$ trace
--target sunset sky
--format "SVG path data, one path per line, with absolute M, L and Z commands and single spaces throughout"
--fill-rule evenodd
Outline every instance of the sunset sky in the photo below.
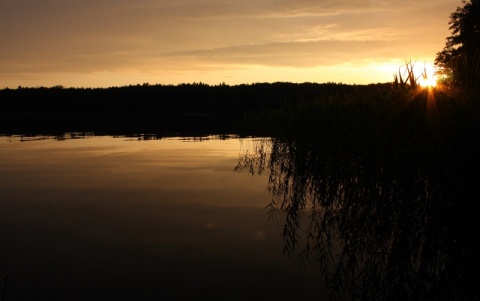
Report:
M 361 84 L 392 81 L 392 75 L 405 60 L 432 63 L 437 52 L 443 49 L 446 37 L 451 34 L 448 28 L 449 15 L 461 4 L 461 0 L 410 0 L 402 1 L 330 0 L 134 0 L 0 0 L 0 88 L 23 86 L 107 87 L 142 83 L 159 84 L 174 84 L 195 82 L 236 84 L 262 82 L 337 82 Z

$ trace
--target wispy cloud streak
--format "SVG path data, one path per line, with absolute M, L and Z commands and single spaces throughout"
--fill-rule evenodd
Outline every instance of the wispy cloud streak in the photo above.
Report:
M 432 57 L 441 49 L 448 34 L 448 16 L 459 4 L 457 0 L 362 1 L 358 0 L 337 1 L 295 0 L 236 1 L 218 0 L 140 0 L 135 2 L 124 0 L 0 0 L 0 76 L 4 78 L 36 73 L 62 72 L 81 73 L 127 70 L 137 70 L 141 72 L 165 72 L 194 69 L 199 66 L 254 65 L 274 67 L 280 66 L 303 68 L 360 62 L 382 58 Z

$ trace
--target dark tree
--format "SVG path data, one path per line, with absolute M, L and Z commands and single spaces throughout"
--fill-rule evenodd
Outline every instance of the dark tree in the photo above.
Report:
M 440 73 L 446 76 L 451 83 L 458 85 L 470 87 L 478 86 L 480 70 L 480 0 L 462 0 L 463 6 L 459 6 L 450 16 L 449 28 L 453 34 L 447 38 L 445 47 L 441 52 L 437 53 L 435 64 L 440 69 Z

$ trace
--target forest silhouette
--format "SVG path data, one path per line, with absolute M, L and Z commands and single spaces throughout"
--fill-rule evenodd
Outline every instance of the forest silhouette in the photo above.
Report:
M 246 128 L 253 130 L 246 122 L 249 116 L 255 113 L 277 109 L 290 102 L 311 101 L 318 95 L 343 95 L 354 90 L 355 86 L 330 83 L 322 84 L 306 83 L 302 84 L 284 83 L 264 83 L 230 86 L 223 84 L 215 86 L 199 83 L 175 85 L 151 85 L 147 84 L 121 87 L 101 88 L 65 88 L 61 86 L 29 88 L 7 89 L 0 90 L 0 112 L 1 116 L 0 127 L 4 134 L 25 134 L 36 135 L 67 132 L 91 132 L 111 134 L 126 133 L 187 133 L 198 134 L 243 132 Z

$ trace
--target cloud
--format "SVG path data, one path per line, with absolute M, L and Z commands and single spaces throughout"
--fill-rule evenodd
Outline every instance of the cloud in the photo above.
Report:
M 392 55 L 392 47 L 386 41 L 347 41 L 325 40 L 317 40 L 319 41 L 271 43 L 263 44 L 238 45 L 220 48 L 204 49 L 171 53 L 167 55 L 173 57 L 179 60 L 191 60 L 192 62 L 233 64 L 259 65 L 291 67 L 314 67 L 322 65 L 327 66 L 339 64 L 354 59 L 360 60 L 375 57 L 379 57 Z
M 125 70 L 139 70 L 143 72 L 186 72 L 203 68 L 207 66 L 246 65 L 297 67 L 329 66 L 372 59 L 434 56 L 444 45 L 444 39 L 448 34 L 448 16 L 458 5 L 457 0 L 362 1 L 358 0 L 337 1 L 297 0 L 234 1 L 220 0 L 140 0 L 135 2 L 124 0 L 20 0 L 14 1 L 0 0 L 0 76 L 5 77 L 21 74 L 51 72 L 73 72 L 82 73 Z

